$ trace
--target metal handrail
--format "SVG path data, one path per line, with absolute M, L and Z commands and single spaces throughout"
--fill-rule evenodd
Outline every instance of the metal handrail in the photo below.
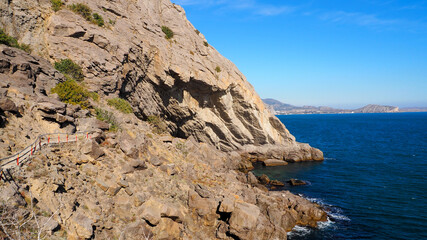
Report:
M 90 139 L 91 137 L 88 132 L 77 132 L 72 134 L 62 133 L 51 133 L 39 135 L 34 142 L 29 145 L 19 152 L 9 156 L 0 159 L 0 171 L 3 172 L 3 169 L 8 169 L 13 167 L 5 167 L 8 165 L 16 161 L 18 166 L 20 165 L 19 163 L 20 159 L 22 164 L 28 157 L 33 155 L 35 152 L 40 150 L 42 146 L 47 145 L 64 143 L 75 142 L 78 140 L 78 136 L 84 135 L 86 139 Z M 61 140 L 61 136 L 65 136 L 65 140 Z M 53 138 L 50 137 L 53 136 Z

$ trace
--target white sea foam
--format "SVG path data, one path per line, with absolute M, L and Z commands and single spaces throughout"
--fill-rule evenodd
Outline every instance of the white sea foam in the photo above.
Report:
M 309 227 L 304 227 L 296 225 L 292 230 L 293 231 L 291 231 L 287 233 L 288 237 L 297 236 L 303 236 L 311 232 L 311 229 L 307 228 Z
M 318 229 L 325 229 L 333 226 L 334 222 L 330 220 L 330 218 L 328 217 L 326 222 L 318 222 L 317 225 Z
M 342 214 L 338 213 L 328 213 L 332 218 L 332 219 L 337 220 L 346 221 L 350 221 L 352 220 L 348 217 Z
M 313 198 L 305 197 L 305 199 L 309 200 L 311 202 L 316 203 L 321 205 L 325 205 L 322 199 L 318 198 Z M 304 197 L 303 195 L 302 197 Z

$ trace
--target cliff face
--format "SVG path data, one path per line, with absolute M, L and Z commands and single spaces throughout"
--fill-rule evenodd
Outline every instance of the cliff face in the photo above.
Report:
M 54 62 L 68 57 L 83 67 L 85 75 L 85 83 L 92 91 L 96 91 L 102 96 L 119 96 L 129 100 L 139 118 L 144 119 L 152 115 L 162 116 L 167 122 L 170 132 L 175 136 L 186 138 L 192 136 L 199 141 L 211 144 L 223 150 L 236 150 L 249 149 L 253 152 L 261 150 L 252 146 L 265 146 L 276 149 L 280 158 L 295 160 L 323 159 L 322 153 L 318 150 L 296 142 L 294 138 L 280 121 L 270 113 L 252 87 L 235 65 L 217 52 L 186 18 L 184 10 L 168 0 L 109 1 L 105 0 L 89 1 L 67 1 L 66 5 L 77 3 L 85 3 L 95 12 L 102 16 L 106 22 L 104 27 L 100 27 L 86 20 L 81 16 L 71 11 L 65 5 L 60 11 L 54 12 L 49 0 L 33 1 L 16 0 L 12 1 L 0 0 L 1 15 L 0 26 L 24 43 L 30 44 L 34 52 Z M 175 33 L 172 39 L 166 39 L 161 26 L 167 26 Z M 289 155 L 289 148 L 295 153 Z
M 147 122 L 142 121 L 132 114 L 125 114 L 107 105 L 105 99 L 93 102 L 94 106 L 112 112 L 121 131 L 108 131 L 109 125 L 96 119 L 91 112 L 78 106 L 60 102 L 55 95 L 44 95 L 53 85 L 64 80 L 64 76 L 56 70 L 46 61 L 17 49 L 0 44 L 0 158 L 11 156 L 33 143 L 40 134 L 50 133 L 82 131 L 84 136 L 52 134 L 44 137 L 44 144 L 31 145 L 31 153 L 16 155 L 0 162 L 0 219 L 2 223 L 0 230 L 0 239 L 35 239 L 38 232 L 40 239 L 224 239 L 286 239 L 288 233 L 295 225 L 316 227 L 318 222 L 328 219 L 321 207 L 287 191 L 269 192 L 252 173 L 245 174 L 236 170 L 241 162 L 241 155 L 221 151 L 209 144 L 196 142 L 193 137 L 186 139 L 174 138 L 167 134 L 158 135 Z

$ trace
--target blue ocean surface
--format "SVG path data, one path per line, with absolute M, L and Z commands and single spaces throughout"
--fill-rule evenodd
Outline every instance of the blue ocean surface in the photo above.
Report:
M 303 196 L 321 204 L 329 214 L 329 221 L 321 224 L 315 229 L 296 227 L 289 235 L 288 239 L 294 240 L 299 239 L 415 239 L 427 239 L 427 113 L 384 113 L 382 114 L 336 114 L 314 115 L 288 115 L 278 116 L 299 142 L 305 142 L 324 151 L 325 161 L 320 163 L 295 163 L 280 167 L 263 167 L 258 165 L 254 172 L 256 175 L 267 174 L 270 178 L 285 181 L 291 178 L 303 179 L 309 182 L 307 186 L 285 187 L 290 191 Z

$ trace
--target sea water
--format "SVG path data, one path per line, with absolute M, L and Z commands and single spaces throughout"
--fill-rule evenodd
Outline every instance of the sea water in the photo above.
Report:
M 255 175 L 266 174 L 271 178 L 283 181 L 293 178 L 309 181 L 307 186 L 285 187 L 290 191 L 305 197 L 322 205 L 329 214 L 328 222 L 320 223 L 318 229 L 296 226 L 287 238 L 292 240 L 303 239 L 427 239 L 427 113 L 385 113 L 381 114 L 336 114 L 314 115 L 290 115 L 278 116 L 299 142 L 305 142 L 324 151 L 325 162 L 295 163 L 279 167 L 264 167 L 256 165 Z

